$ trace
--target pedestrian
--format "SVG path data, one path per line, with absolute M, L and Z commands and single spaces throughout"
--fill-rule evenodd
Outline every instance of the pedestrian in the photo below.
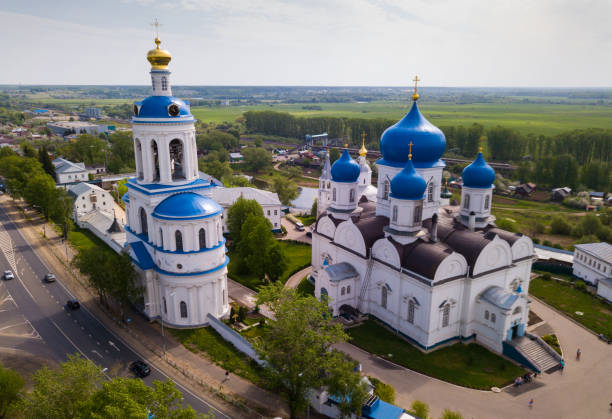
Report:
M 561 370 L 561 374 L 563 371 L 565 366 L 565 362 L 562 358 L 560 362 Z
M 530 399 L 529 403 L 529 407 L 530 409 L 533 408 L 534 403 L 534 399 L 532 399 L 534 398 Z
M 226 370 L 225 375 L 225 379 L 226 381 L 229 380 L 229 372 L 230 371 Z
M 576 354 L 576 359 L 579 360 L 580 360 L 581 353 L 581 349 L 579 348 L 578 347 Z

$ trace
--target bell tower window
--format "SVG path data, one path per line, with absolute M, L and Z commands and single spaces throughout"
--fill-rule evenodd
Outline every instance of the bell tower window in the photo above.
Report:
M 490 195 L 486 195 L 485 197 L 484 204 L 484 209 L 487 210 L 489 209 L 490 203 Z
M 184 156 L 183 143 L 178 139 L 174 139 L 169 143 L 170 164 L 172 180 L 183 179 L 185 178 L 184 171 Z
M 465 209 L 469 209 L 470 205 L 470 196 L 469 194 L 465 194 L 464 197 L 464 207 Z
M 434 186 L 433 182 L 431 182 L 428 187 L 428 192 L 427 194 L 428 198 L 428 202 L 433 202 L 434 200 Z
M 167 79 L 165 76 L 161 78 L 161 81 L 162 91 L 167 91 Z
M 384 200 L 388 200 L 389 198 L 389 186 L 390 188 L 389 180 L 385 180 L 383 183 L 383 198 Z

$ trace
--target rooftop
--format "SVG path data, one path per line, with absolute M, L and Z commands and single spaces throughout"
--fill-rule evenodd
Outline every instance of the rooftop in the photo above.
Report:
M 282 205 L 278 197 L 277 193 L 267 191 L 251 187 L 240 187 L 232 188 L 218 187 L 212 189 L 212 197 L 214 201 L 225 207 L 231 206 L 240 196 L 244 197 L 246 199 L 252 199 L 257 201 L 261 205 Z
M 581 244 L 575 245 L 575 249 L 581 250 L 607 262 L 612 263 L 612 245 L 606 242 L 598 242 L 600 243 L 595 243 Z

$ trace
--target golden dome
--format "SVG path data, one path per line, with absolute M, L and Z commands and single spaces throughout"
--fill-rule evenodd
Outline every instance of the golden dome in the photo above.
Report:
M 362 145 L 360 150 L 359 153 L 360 156 L 364 157 L 366 156 L 368 151 L 365 147 L 365 137 L 366 135 L 364 131 L 362 134 Z
M 147 60 L 151 63 L 152 69 L 161 70 L 166 70 L 171 59 L 172 58 L 170 52 L 167 51 L 160 48 L 160 39 L 156 37 L 155 42 L 157 46 L 155 49 L 150 50 L 147 54 Z

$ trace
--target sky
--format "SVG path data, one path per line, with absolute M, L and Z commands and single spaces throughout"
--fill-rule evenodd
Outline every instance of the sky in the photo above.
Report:
M 0 35 L 5 63 L 0 71 L 0 84 L 58 84 L 143 85 L 149 83 L 149 66 L 145 53 L 154 46 L 153 20 L 157 18 L 162 25 L 159 32 L 163 47 L 172 53 L 172 83 L 180 85 L 230 85 L 407 86 L 417 73 L 425 86 L 612 87 L 612 1 L 604 0 L 266 0 L 0 0 Z

